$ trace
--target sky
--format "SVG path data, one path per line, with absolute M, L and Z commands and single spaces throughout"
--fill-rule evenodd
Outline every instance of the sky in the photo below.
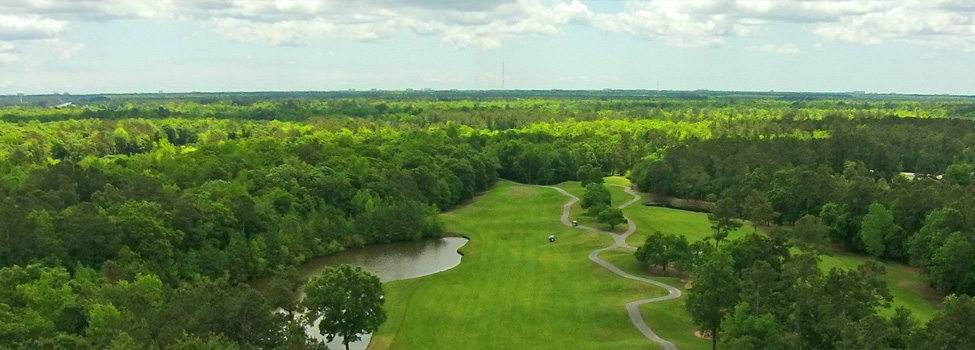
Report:
M 397 90 L 410 88 L 493 90 L 504 89 L 622 89 L 845 92 L 850 91 L 975 95 L 975 0 L 701 0 L 290 0 L 1 0 L 0 5 L 0 94 L 103 93 L 219 91 Z

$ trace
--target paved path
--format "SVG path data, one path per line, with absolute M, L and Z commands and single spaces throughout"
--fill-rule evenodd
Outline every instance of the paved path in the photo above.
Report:
M 679 289 L 654 280 L 635 276 L 627 273 L 597 256 L 604 251 L 619 248 L 634 250 L 637 248 L 626 244 L 626 238 L 635 231 L 636 226 L 632 220 L 626 217 L 628 228 L 624 233 L 620 234 L 580 225 L 576 228 L 609 234 L 614 240 L 614 244 L 594 251 L 589 254 L 589 259 L 622 277 L 655 285 L 667 290 L 669 294 L 661 297 L 630 302 L 625 305 L 633 325 L 650 340 L 659 344 L 666 350 L 678 350 L 672 343 L 657 336 L 649 327 L 643 319 L 639 311 L 639 305 L 679 298 L 682 294 Z M 543 186 L 556 190 L 571 198 L 564 206 L 561 220 L 564 225 L 572 226 L 569 217 L 571 206 L 580 199 L 559 187 L 551 186 Z M 633 195 L 633 199 L 619 206 L 620 209 L 640 200 L 640 195 L 628 187 L 624 187 L 625 192 Z M 610 185 L 622 187 L 618 185 Z

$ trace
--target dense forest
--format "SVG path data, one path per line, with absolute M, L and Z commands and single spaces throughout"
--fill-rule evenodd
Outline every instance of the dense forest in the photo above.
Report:
M 73 96 L 75 107 L 53 109 L 42 98 L 23 106 L 0 107 L 0 340 L 0 348 L 291 349 L 316 348 L 289 315 L 271 313 L 288 299 L 263 296 L 245 283 L 258 278 L 281 275 L 311 258 L 369 244 L 443 236 L 437 214 L 470 200 L 501 178 L 522 183 L 551 184 L 578 179 L 581 167 L 605 175 L 628 175 L 640 189 L 658 195 L 732 203 L 736 217 L 770 225 L 791 226 L 809 215 L 819 219 L 835 247 L 921 267 L 935 289 L 951 295 L 950 304 L 970 308 L 975 282 L 975 101 L 966 98 L 890 97 L 689 93 L 662 96 L 619 93 L 446 93 L 325 95 Z M 847 290 L 829 288 L 858 278 L 831 274 L 815 277 L 820 290 L 808 290 L 807 303 Z M 861 322 L 884 296 L 867 285 L 850 285 L 850 291 L 867 293 L 862 304 L 848 306 Z M 768 263 L 778 274 L 806 269 L 809 262 L 774 248 L 781 261 Z M 829 332 L 832 337 L 803 340 L 815 348 L 833 348 L 854 341 Z M 740 278 L 772 278 L 748 264 L 733 272 Z M 733 309 L 742 319 L 754 302 Z

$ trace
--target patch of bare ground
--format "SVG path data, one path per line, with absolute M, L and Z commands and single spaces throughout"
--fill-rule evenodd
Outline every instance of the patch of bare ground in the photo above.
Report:
M 695 330 L 694 333 L 695 336 L 699 338 L 710 340 L 712 339 L 709 332 L 703 332 L 699 330 Z

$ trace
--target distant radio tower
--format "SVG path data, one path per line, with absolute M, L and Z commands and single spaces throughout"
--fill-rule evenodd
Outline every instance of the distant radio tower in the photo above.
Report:
M 502 77 L 501 81 L 502 85 L 502 90 L 505 90 L 505 65 L 503 60 L 502 65 Z

